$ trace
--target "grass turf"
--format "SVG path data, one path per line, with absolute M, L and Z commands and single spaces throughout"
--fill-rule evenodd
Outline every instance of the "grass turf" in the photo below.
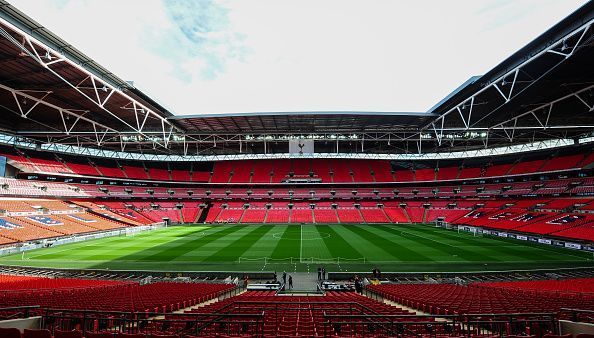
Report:
M 485 271 L 594 266 L 591 254 L 572 250 L 496 237 L 474 237 L 470 234 L 421 225 L 242 225 L 209 226 L 175 226 L 129 236 L 114 237 L 58 246 L 26 252 L 23 260 L 21 254 L 0 257 L 0 264 L 57 268 L 178 271 L 305 271 L 314 270 L 323 263 L 329 271 L 370 271 L 375 265 L 384 271 L 437 272 L 462 271 Z

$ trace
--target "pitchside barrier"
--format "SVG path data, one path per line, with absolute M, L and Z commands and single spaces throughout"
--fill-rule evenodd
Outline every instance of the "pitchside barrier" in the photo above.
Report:
M 517 233 L 492 229 L 487 229 L 480 227 L 464 225 L 450 224 L 438 218 L 435 222 L 435 227 L 438 227 L 453 230 L 457 230 L 458 233 L 463 232 L 467 232 L 472 233 L 475 237 L 490 236 L 514 239 L 520 241 L 536 243 L 544 245 L 548 245 L 570 249 L 591 252 L 594 259 L 594 244 L 589 242 L 577 243 L 579 241 L 569 241 L 561 239 L 549 238 L 535 234 Z

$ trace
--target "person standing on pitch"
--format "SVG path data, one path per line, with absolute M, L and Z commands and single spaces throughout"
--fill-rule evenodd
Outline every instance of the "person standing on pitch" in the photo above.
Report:
M 289 280 L 288 278 L 289 284 L 289 289 L 293 289 L 293 281 L 292 276 L 289 275 Z
M 287 275 L 285 270 L 283 273 L 283 284 L 286 284 L 287 280 Z
M 322 278 L 322 268 L 320 267 L 318 267 L 318 280 L 321 280 Z

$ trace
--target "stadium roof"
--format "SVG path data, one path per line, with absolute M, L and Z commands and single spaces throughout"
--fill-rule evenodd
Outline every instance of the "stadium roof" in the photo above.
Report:
M 590 63 L 594 58 L 594 2 L 589 2 L 484 75 L 472 78 L 434 106 L 429 112 L 352 112 L 348 111 L 322 112 L 260 112 L 175 116 L 132 85 L 122 80 L 3 0 L 0 0 L 0 112 L 0 128 L 6 134 L 42 144 L 57 144 L 150 154 L 206 155 L 231 154 L 287 153 L 289 139 L 304 138 L 315 140 L 316 153 L 366 153 L 387 154 L 448 152 L 518 145 L 538 141 L 591 137 L 594 130 L 594 70 Z
M 215 133 L 219 132 L 248 134 L 273 133 L 289 134 L 296 133 L 326 133 L 383 132 L 395 129 L 408 129 L 412 130 L 438 116 L 430 113 L 396 112 L 385 112 L 325 111 L 323 112 L 263 112 L 216 114 L 171 117 L 170 121 L 174 121 L 187 130 L 209 133 Z

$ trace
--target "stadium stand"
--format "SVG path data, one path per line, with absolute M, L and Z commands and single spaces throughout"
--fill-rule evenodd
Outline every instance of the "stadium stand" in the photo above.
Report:
M 336 209 L 338 217 L 340 223 L 362 223 L 363 219 L 359 210 L 354 208 L 355 207 L 350 207 L 346 205 L 338 205 L 340 206 Z
M 487 338 L 503 337 L 558 338 L 544 334 L 561 333 L 560 319 L 594 321 L 594 278 L 588 250 L 593 251 L 594 229 L 593 77 L 594 2 L 589 2 L 490 71 L 458 88 L 426 113 L 322 112 L 285 112 L 216 114 L 176 117 L 153 98 L 118 77 L 3 0 L 0 4 L 0 161 L 4 178 L 0 178 L 0 250 L 8 256 L 0 268 L 0 307 L 19 307 L 0 310 L 0 319 L 16 320 L 34 313 L 40 330 L 0 331 L 0 336 L 74 338 L 312 337 Z M 104 241 L 140 250 L 112 260 L 118 245 L 96 245 L 100 254 L 72 245 L 83 257 L 80 269 L 68 250 L 43 248 L 105 236 L 122 236 Z M 330 269 L 332 278 L 359 278 L 351 272 L 375 269 L 366 281 L 365 296 L 351 291 L 351 280 L 338 284 L 311 281 L 314 264 Z M 286 271 L 314 287 L 310 290 L 291 291 L 292 285 L 279 285 L 275 270 Z M 424 262 L 444 271 L 381 272 L 373 264 L 399 269 L 422 270 Z M 296 224 L 346 224 L 318 232 Z M 156 240 L 140 244 L 146 237 L 133 234 L 158 228 Z M 160 224 L 202 223 L 208 226 L 164 228 Z M 63 268 L 37 268 L 45 256 Z M 432 225 L 458 229 L 442 236 Z M 456 243 L 478 242 L 476 252 L 450 241 Z M 284 232 L 270 231 L 275 224 L 289 224 Z M 417 226 L 374 226 L 383 223 L 427 225 Z M 527 266 L 526 271 L 486 271 L 513 268 Z M 535 259 L 522 255 L 534 245 Z M 303 138 L 316 149 L 304 152 Z M 459 239 L 469 230 L 478 238 Z M 28 254 L 28 250 L 47 250 L 48 254 Z M 136 270 L 159 263 L 158 270 Z M 539 255 L 560 261 L 539 261 Z M 293 151 L 297 139 L 300 152 Z
M 74 279 L 52 279 L 41 277 L 10 276 L 0 275 L 0 306 L 6 307 L 17 306 L 38 305 L 42 308 L 56 308 L 72 310 L 78 309 L 110 311 L 129 311 L 162 313 L 175 311 L 181 308 L 204 302 L 232 289 L 233 285 L 217 284 L 171 283 L 157 283 L 142 285 L 136 282 Z
M 387 299 L 412 308 L 432 314 L 500 313 L 557 312 L 564 308 L 594 309 L 594 299 L 591 295 L 572 292 L 560 292 L 553 288 L 563 288 L 567 285 L 572 284 L 572 280 L 556 284 L 544 282 L 538 283 L 511 282 L 502 284 L 494 283 L 475 283 L 468 286 L 445 284 L 392 284 L 372 285 L 368 286 L 369 290 L 377 293 Z M 533 292 L 525 292 L 521 287 L 531 287 Z M 592 282 L 591 278 L 589 281 L 580 281 L 580 285 Z M 538 288 L 541 284 L 548 285 L 542 289 Z
M 171 180 L 170 174 L 168 170 L 164 169 L 153 168 L 149 168 L 148 171 L 149 178 L 152 180 L 160 180 L 167 181 Z
M 412 313 L 400 308 L 381 303 L 352 292 L 327 292 L 325 296 L 287 296 L 281 297 L 275 296 L 274 292 L 262 291 L 249 291 L 241 295 L 229 298 L 189 312 L 187 313 L 215 313 L 225 309 L 227 313 L 241 314 L 271 309 L 265 312 L 263 331 L 265 336 L 279 336 L 290 337 L 335 335 L 348 336 L 353 333 L 352 328 L 347 325 L 340 328 L 324 327 L 324 311 L 328 314 L 346 314 L 355 312 L 363 314 L 406 315 Z

